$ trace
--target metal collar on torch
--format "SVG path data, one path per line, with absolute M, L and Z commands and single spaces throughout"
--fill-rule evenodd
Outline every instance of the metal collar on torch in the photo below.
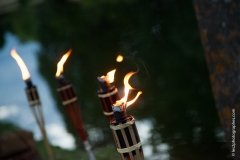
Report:
M 114 114 L 114 118 L 116 121 L 120 121 L 125 119 L 127 115 L 126 114 L 126 108 L 124 106 L 124 102 L 123 102 L 119 100 L 118 99 L 114 105 L 113 103 L 112 109 Z
M 108 81 L 107 76 L 100 76 L 102 77 L 97 77 L 98 80 L 101 88 L 104 92 L 108 91 L 110 86 L 109 79 Z

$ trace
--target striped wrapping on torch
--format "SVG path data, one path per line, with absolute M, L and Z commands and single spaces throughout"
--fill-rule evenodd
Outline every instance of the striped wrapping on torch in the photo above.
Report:
M 80 135 L 82 140 L 85 141 L 87 140 L 87 136 L 86 136 L 84 128 L 81 114 L 80 109 L 80 108 L 77 97 L 73 89 L 72 84 L 68 83 L 65 85 L 63 85 L 57 88 L 57 90 L 60 96 L 62 103 L 66 110 L 69 116 L 75 127 Z
M 110 89 L 106 92 L 104 92 L 101 90 L 98 91 L 98 96 L 101 102 L 102 107 L 103 109 L 103 113 L 107 118 L 109 122 L 113 119 L 112 103 L 113 105 L 118 99 L 119 101 L 118 91 L 116 87 L 114 86 L 112 86 L 111 89 Z
M 117 151 L 118 151 L 122 160 L 144 160 L 144 158 L 142 146 L 138 133 L 135 123 L 135 121 L 134 117 L 130 116 L 127 116 L 126 119 L 127 120 L 123 123 L 116 123 L 116 121 L 114 120 L 110 122 L 110 127 L 112 130 L 115 142 L 117 147 Z
M 41 104 L 37 90 L 36 86 L 32 86 L 30 87 L 25 89 L 28 101 L 30 106 L 32 107 L 36 105 L 41 105 Z

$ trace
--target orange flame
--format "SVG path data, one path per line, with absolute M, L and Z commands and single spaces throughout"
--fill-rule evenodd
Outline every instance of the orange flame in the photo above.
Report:
M 107 73 L 107 78 L 109 82 L 110 83 L 114 82 L 114 77 L 116 70 L 116 69 L 113 70 Z
M 135 75 L 135 72 L 129 72 L 129 73 L 125 75 L 124 80 L 124 91 L 125 95 L 124 96 L 121 100 L 123 102 L 125 103 L 123 104 L 126 104 L 129 92 L 130 89 L 133 89 L 128 82 L 130 78 L 134 73 Z
M 16 61 L 19 66 L 22 73 L 22 76 L 23 80 L 27 80 L 30 79 L 30 74 L 24 62 L 21 58 L 17 53 L 15 49 L 12 49 L 11 51 L 11 55 Z
M 114 77 L 116 70 L 116 69 L 113 70 L 108 72 L 106 76 L 104 75 L 103 74 L 100 78 L 105 80 L 107 83 L 111 83 L 114 82 Z
M 123 56 L 122 55 L 118 55 L 116 59 L 117 62 L 122 62 L 123 60 Z
M 132 88 L 128 82 L 130 78 L 133 74 L 136 74 L 136 72 L 129 72 L 124 78 L 124 90 L 125 94 L 124 96 L 121 100 L 125 105 L 126 108 L 130 105 L 134 103 L 140 95 L 141 94 L 143 93 L 140 91 L 139 91 L 134 99 L 128 102 L 127 101 L 128 96 L 129 92 L 129 90 L 133 90 L 135 88 Z
M 63 66 L 65 62 L 71 53 L 72 51 L 72 49 L 69 49 L 67 53 L 66 52 L 58 63 L 57 66 L 57 71 L 55 76 L 58 77 L 59 77 L 62 72 L 64 71 Z
M 133 100 L 132 100 L 128 102 L 127 101 L 126 108 L 135 102 L 142 93 L 142 91 L 139 91 Z

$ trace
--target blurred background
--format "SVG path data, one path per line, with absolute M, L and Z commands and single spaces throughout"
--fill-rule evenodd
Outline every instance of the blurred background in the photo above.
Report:
M 14 130 L 25 129 L 33 132 L 40 154 L 44 160 L 47 156 L 43 146 L 40 132 L 30 111 L 24 90 L 26 86 L 21 77 L 21 72 L 15 61 L 10 55 L 11 48 L 15 48 L 26 64 L 29 69 L 32 81 L 38 88 L 43 108 L 47 131 L 51 143 L 54 147 L 54 152 L 56 159 L 87 159 L 81 140 L 66 113 L 62 105 L 56 90 L 57 83 L 55 78 L 56 64 L 67 51 L 72 47 L 72 53 L 64 66 L 64 75 L 73 85 L 78 96 L 81 107 L 82 115 L 89 139 L 97 159 L 107 160 L 120 159 L 116 149 L 107 119 L 103 114 L 101 105 L 97 95 L 99 87 L 97 77 L 103 75 L 115 68 L 117 69 L 114 84 L 120 92 L 120 97 L 123 97 L 123 78 L 129 71 L 140 71 L 130 79 L 130 84 L 137 90 L 130 92 L 130 97 L 135 95 L 139 89 L 144 92 L 135 103 L 127 109 L 127 113 L 134 116 L 143 145 L 144 153 L 147 160 L 204 160 L 225 160 L 228 156 L 228 151 L 215 106 L 210 86 L 209 77 L 199 33 L 195 14 L 192 2 L 187 0 L 114 0 L 34 0 L 0 0 L 0 69 L 1 73 L 0 84 L 0 134 L 2 135 Z M 116 58 L 120 53 L 125 59 L 120 63 L 116 62 Z

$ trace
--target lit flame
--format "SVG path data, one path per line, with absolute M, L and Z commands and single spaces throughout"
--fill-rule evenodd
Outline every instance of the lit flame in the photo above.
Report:
M 141 94 L 143 93 L 140 91 L 139 91 L 134 99 L 128 102 L 127 101 L 128 96 L 129 92 L 129 90 L 133 90 L 135 88 L 132 88 L 128 82 L 131 76 L 137 72 L 129 72 L 124 78 L 124 91 L 125 95 L 124 96 L 121 100 L 125 105 L 126 108 L 130 105 L 134 103 L 140 95 Z
M 66 52 L 58 63 L 57 66 L 57 71 L 55 76 L 58 77 L 59 77 L 62 72 L 64 71 L 63 66 L 65 62 L 71 53 L 72 50 L 70 48 L 67 53 Z
M 135 72 L 129 72 L 124 78 L 124 91 L 125 95 L 124 96 L 121 100 L 123 102 L 125 103 L 123 104 L 126 104 L 129 92 L 130 89 L 133 89 L 128 82 L 130 78 L 134 73 L 135 75 Z
M 116 59 L 117 62 L 122 62 L 123 60 L 123 56 L 122 55 L 118 55 Z
M 106 83 L 110 83 L 114 82 L 114 77 L 116 70 L 115 68 L 114 70 L 113 70 L 109 72 L 108 72 L 106 76 L 104 75 L 101 76 L 100 79 L 101 80 L 108 82 Z
M 109 82 L 110 83 L 114 82 L 114 77 L 116 70 L 116 69 L 113 70 L 107 73 L 107 78 Z
M 15 49 L 12 49 L 11 51 L 11 55 L 16 61 L 19 66 L 22 73 L 22 76 L 23 80 L 26 80 L 30 79 L 30 74 L 25 64 L 21 58 L 17 53 Z
M 130 106 L 132 104 L 137 100 L 140 95 L 141 93 L 142 95 L 142 91 L 139 91 L 133 100 L 127 102 L 126 107 Z

